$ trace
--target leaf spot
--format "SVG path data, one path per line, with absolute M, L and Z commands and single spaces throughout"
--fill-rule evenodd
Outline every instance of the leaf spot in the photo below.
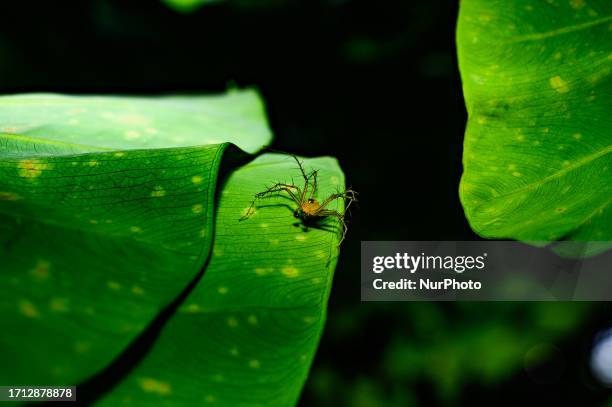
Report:
M 229 289 L 227 287 L 223 286 L 219 287 L 218 286 L 217 292 L 218 290 L 218 293 L 223 295 L 228 293 Z
M 37 318 L 41 315 L 36 307 L 36 306 L 29 301 L 25 300 L 21 300 L 18 305 L 20 312 L 25 316 L 29 318 Z
M 203 177 L 199 176 L 193 176 L 191 179 L 192 183 L 195 185 L 200 185 L 203 181 Z
M 115 281 L 108 281 L 107 283 L 107 287 L 112 290 L 115 291 L 117 291 L 121 289 L 121 284 Z
M 166 191 L 160 186 L 156 186 L 151 194 L 152 197 L 162 197 L 166 195 Z
M 566 93 L 569 91 L 569 87 L 567 82 L 563 80 L 560 76 L 556 76 L 549 79 L 550 86 L 559 93 Z
M 294 278 L 298 276 L 299 275 L 299 271 L 297 268 L 290 266 L 286 266 L 288 267 L 284 267 L 281 271 L 286 277 L 290 278 Z
M 261 366 L 260 361 L 256 359 L 253 359 L 249 361 L 249 367 L 253 369 L 259 369 Z
M 64 298 L 52 298 L 50 302 L 49 306 L 52 311 L 55 312 L 59 313 L 66 312 L 69 310 L 68 305 L 68 299 Z
M 12 192 L 6 192 L 0 191 L 0 201 L 16 201 L 22 199 L 22 197 L 16 193 Z
M 203 208 L 204 207 L 200 204 L 197 204 L 192 207 L 192 212 L 196 214 L 198 214 L 202 212 Z
M 237 319 L 233 317 L 229 317 L 227 320 L 227 325 L 232 328 L 234 328 L 238 326 L 238 321 Z
M 574 9 L 579 9 L 585 6 L 585 1 L 583 0 L 570 0 L 569 5 Z
M 258 319 L 256 315 L 249 315 L 247 319 L 247 322 L 251 325 L 257 325 L 258 323 Z
M 39 281 L 43 281 L 48 279 L 49 275 L 50 267 L 50 263 L 45 260 L 38 260 L 34 268 L 30 270 L 30 275 L 35 279 Z
M 167 395 L 171 393 L 171 389 L 170 385 L 166 382 L 159 381 L 155 379 L 151 378 L 142 378 L 138 381 L 140 382 L 140 386 L 142 390 L 148 393 L 154 393 L 160 395 Z
M 136 226 L 132 226 L 131 228 L 130 226 L 130 231 L 133 233 L 142 233 L 142 229 L 140 227 Z
M 144 293 L 144 289 L 139 286 L 135 286 L 137 285 L 133 286 L 131 290 L 133 294 L 138 295 L 143 295 Z
M 23 160 L 18 163 L 19 173 L 20 176 L 26 178 L 34 178 L 39 177 L 42 173 L 42 171 L 48 168 L 48 164 L 40 162 L 39 160 Z

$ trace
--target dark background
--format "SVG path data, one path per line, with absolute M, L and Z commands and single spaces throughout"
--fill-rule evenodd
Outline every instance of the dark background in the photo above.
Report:
M 224 91 L 228 85 L 257 86 L 266 101 L 277 149 L 307 156 L 328 155 L 338 157 L 350 185 L 360 193 L 360 203 L 351 216 L 349 234 L 336 272 L 327 325 L 301 404 L 305 406 L 568 405 L 603 405 L 610 395 L 591 375 L 588 362 L 596 333 L 612 324 L 610 304 L 523 304 L 361 303 L 359 297 L 359 241 L 364 240 L 476 240 L 464 217 L 457 193 L 461 170 L 461 148 L 466 117 L 453 41 L 458 4 L 444 0 L 406 1 L 314 0 L 219 1 L 188 12 L 177 12 L 160 1 L 122 1 L 100 0 L 65 2 L 1 2 L 0 7 L 0 93 L 37 92 L 146 94 Z

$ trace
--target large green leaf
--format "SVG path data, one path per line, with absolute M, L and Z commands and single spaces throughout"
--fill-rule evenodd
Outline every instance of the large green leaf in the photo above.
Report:
M 492 238 L 511 238 L 529 241 L 595 241 L 608 242 L 612 240 L 612 164 L 612 78 L 612 2 L 605 0 L 582 0 L 527 2 L 520 0 L 464 0 L 461 4 L 457 35 L 458 56 L 469 117 L 464 146 L 464 172 L 459 191 L 466 215 L 473 229 L 482 236 Z
M 211 399 L 226 405 L 262 403 L 273 389 L 281 406 L 295 403 L 304 381 L 322 329 L 330 283 L 337 256 L 339 238 L 337 221 L 305 231 L 295 225 L 292 202 L 276 196 L 257 206 L 258 211 L 247 221 L 238 222 L 253 197 L 267 182 L 300 179 L 294 160 L 284 155 L 263 156 L 233 173 L 216 194 L 223 159 L 227 170 L 242 154 L 228 143 L 210 144 L 214 141 L 231 140 L 252 152 L 269 142 L 270 135 L 261 103 L 254 92 L 245 92 L 216 98 L 162 99 L 19 96 L 0 98 L 0 126 L 8 133 L 0 134 L 0 315 L 5 333 L 0 338 L 0 351 L 5 357 L 0 372 L 0 384 L 44 384 L 67 385 L 87 382 L 93 391 L 110 390 L 109 400 L 139 404 L 167 402 L 188 405 Z M 99 385 L 112 363 L 142 338 L 161 314 L 172 318 L 143 364 L 111 370 L 119 389 Z M 343 186 L 343 177 L 334 160 L 325 158 L 307 162 L 319 171 L 321 198 Z M 108 117 L 141 117 L 143 126 L 155 126 L 155 138 L 125 136 L 125 123 Z M 178 302 L 189 287 L 196 287 L 178 314 L 171 316 Z M 73 123 L 66 122 L 67 109 L 82 118 Z M 216 195 L 220 206 L 215 225 Z M 144 134 L 149 127 L 132 130 Z M 195 379 L 200 387 L 191 388 Z M 205 278 L 199 280 L 204 266 Z M 133 373 L 121 380 L 134 367 Z
M 73 97 L 58 95 L 19 95 L 0 98 L 0 164 L 0 313 L 5 333 L 0 338 L 0 348 L 6 361 L 0 370 L 0 383 L 76 383 L 100 370 L 122 351 L 164 307 L 168 305 L 198 273 L 209 254 L 213 233 L 214 194 L 221 160 L 227 144 L 209 144 L 214 141 L 231 140 L 252 151 L 269 142 L 270 136 L 261 102 L 255 92 L 246 91 L 213 97 L 181 97 L 153 99 L 110 97 Z M 176 147 L 190 144 L 203 147 Z
M 32 383 L 67 384 L 79 381 L 105 366 L 175 297 L 199 271 L 208 255 L 213 230 L 212 219 L 215 186 L 219 164 L 225 145 L 203 147 L 61 155 L 57 154 L 59 143 L 52 144 L 56 155 L 41 155 L 47 145 L 43 142 L 24 142 L 0 137 L 0 146 L 10 146 L 10 150 L 0 150 L 0 308 L 3 329 L 0 344 L 4 362 L 0 369 L 0 384 Z
M 232 173 L 222 189 L 217 217 L 213 255 L 202 280 L 168 324 L 151 352 L 120 386 L 103 401 L 102 405 L 187 405 L 213 403 L 220 406 L 289 406 L 295 404 L 306 376 L 323 327 L 327 300 L 338 253 L 339 225 L 335 222 L 305 231 L 296 225 L 291 202 L 282 197 L 271 198 L 259 204 L 256 213 L 246 221 L 238 221 L 249 207 L 253 195 L 261 190 L 265 182 L 286 181 L 300 177 L 294 161 L 283 155 L 265 155 Z M 326 197 L 344 184 L 343 175 L 332 158 L 306 160 L 306 166 L 319 170 L 320 197 Z M 337 200 L 335 209 L 342 210 L 342 203 Z

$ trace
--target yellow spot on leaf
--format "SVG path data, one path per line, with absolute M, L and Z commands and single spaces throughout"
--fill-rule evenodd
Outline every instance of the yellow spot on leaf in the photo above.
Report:
M 78 353 L 84 353 L 88 352 L 91 348 L 91 343 L 87 342 L 76 342 L 74 346 L 74 350 Z
M 161 381 L 151 378 L 141 378 L 139 381 L 142 390 L 148 393 L 152 393 L 160 395 L 169 395 L 171 392 L 171 386 L 166 382 Z
M 290 266 L 286 266 L 288 267 L 284 267 L 281 271 L 286 277 L 293 278 L 297 277 L 299 274 L 299 270 L 294 267 Z
M 192 207 L 192 212 L 196 214 L 198 214 L 202 212 L 203 208 L 204 207 L 200 204 L 197 204 Z
M 311 324 L 317 321 L 317 318 L 313 316 L 305 316 L 304 315 L 303 320 L 306 324 Z
M 152 197 L 162 197 L 166 195 L 166 191 L 160 186 L 156 186 L 151 194 Z
M 257 369 L 261 367 L 261 363 L 257 359 L 253 359 L 249 361 L 249 367 L 253 369 Z
M 583 0 L 569 0 L 571 1 L 569 3 L 571 7 L 575 9 L 579 9 L 585 6 L 585 1 Z
M 117 282 L 115 281 L 108 281 L 107 283 L 107 287 L 112 290 L 117 291 L 121 289 L 121 285 Z
M 0 191 L 0 201 L 16 201 L 22 199 L 22 197 L 16 193 L 12 192 L 6 192 Z
M 201 307 L 197 304 L 193 303 L 184 307 L 184 311 L 188 313 L 197 313 L 201 311 Z
M 135 286 L 137 285 L 133 286 L 131 290 L 133 294 L 137 295 L 141 295 L 144 294 L 144 289 L 139 286 Z
M 119 158 L 125 156 L 125 153 L 123 152 L 118 152 L 114 154 L 114 156 Z
M 232 348 L 231 348 L 229 352 L 231 355 L 236 357 L 239 356 L 239 352 L 238 348 L 234 347 Z
M 299 241 L 304 241 L 306 240 L 306 236 L 303 234 L 299 234 L 295 236 L 295 239 Z
M 25 316 L 29 318 L 37 318 L 41 315 L 35 305 L 30 302 L 26 300 L 21 300 L 18 305 L 20 312 Z
M 193 176 L 191 179 L 192 183 L 196 185 L 198 185 L 202 183 L 203 181 L 203 177 L 199 176 Z
M 223 286 L 220 287 L 219 286 L 217 290 L 219 294 L 227 294 L 229 290 L 228 289 L 227 287 Z
M 64 298 L 52 298 L 50 302 L 49 306 L 52 311 L 60 313 L 63 312 L 67 312 L 68 310 L 68 299 Z
M 274 270 L 270 268 L 257 268 L 253 271 L 259 276 L 262 276 L 270 273 Z
M 89 167 L 94 167 L 98 166 L 99 163 L 97 161 L 93 160 L 92 160 L 88 162 L 87 161 L 87 165 L 91 166 Z
M 522 174 L 520 172 L 514 171 L 516 172 L 512 172 L 512 175 L 515 177 L 520 177 Z
M 45 260 L 38 260 L 35 266 L 30 271 L 30 275 L 35 279 L 39 281 L 43 281 L 48 279 L 49 275 L 50 267 L 50 263 Z
M 19 176 L 26 178 L 34 178 L 39 177 L 42 173 L 42 171 L 48 168 L 48 163 L 43 163 L 38 160 L 33 159 L 31 160 L 24 160 L 20 161 L 18 165 L 19 171 Z
M 227 322 L 228 326 L 234 328 L 238 326 L 238 321 L 237 319 L 233 317 L 229 317 L 227 320 Z
M 258 320 L 257 316 L 253 315 L 249 315 L 248 319 L 247 317 L 247 322 L 252 325 L 256 325 L 258 324 Z
M 143 230 L 139 227 L 137 226 L 133 226 L 129 228 L 132 233 L 141 233 L 142 231 Z
M 559 93 L 566 93 L 569 91 L 569 87 L 567 82 L 563 80 L 560 76 L 556 76 L 549 79 L 550 86 Z

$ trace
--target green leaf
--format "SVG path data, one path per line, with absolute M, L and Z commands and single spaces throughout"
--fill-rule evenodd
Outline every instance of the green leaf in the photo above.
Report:
M 339 234 L 337 222 L 330 220 L 327 226 L 305 230 L 296 225 L 291 201 L 280 196 L 263 201 L 257 205 L 255 214 L 247 220 L 239 221 L 248 209 L 254 194 L 261 191 L 267 183 L 301 178 L 292 158 L 282 155 L 265 155 L 232 173 L 221 190 L 213 254 L 202 280 L 164 329 L 161 336 L 145 359 L 114 392 L 102 401 L 101 405 L 139 405 L 189 405 L 209 402 L 221 406 L 294 406 L 304 382 L 322 331 L 327 301 L 338 253 Z M 319 170 L 320 198 L 325 197 L 344 185 L 344 178 L 335 160 L 328 158 L 306 160 L 305 167 Z M 337 201 L 337 210 L 343 210 L 341 201 Z
M 10 147 L 0 151 L 0 318 L 3 322 L 3 334 L 0 338 L 0 351 L 5 355 L 0 377 L 2 383 L 35 383 L 74 384 L 104 367 L 141 332 L 160 310 L 173 300 L 201 268 L 208 255 L 212 239 L 214 194 L 219 163 L 226 144 L 205 147 L 94 153 L 75 155 L 58 155 L 59 143 L 52 143 L 53 156 L 44 142 L 26 142 L 0 136 L 0 145 Z M 36 149 L 36 155 L 22 155 Z
M 156 98 L 95 96 L 90 97 L 49 94 L 31 94 L 0 97 L 0 133 L 45 139 L 45 140 L 81 145 L 80 151 L 97 151 L 101 149 L 128 149 L 184 147 L 231 142 L 250 153 L 256 152 L 271 141 L 272 136 L 268 126 L 264 106 L 255 90 L 232 91 L 218 96 L 172 96 Z
M 461 4 L 457 35 L 458 57 L 469 118 L 464 143 L 464 172 L 460 188 L 460 195 L 467 218 L 475 231 L 486 238 L 510 238 L 528 241 L 600 241 L 599 246 L 588 250 L 601 252 L 612 240 L 612 176 L 612 122 L 610 114 L 612 107 L 612 3 L 606 0 L 577 0 L 541 2 L 474 0 L 464 0 Z
M 253 405 L 266 402 L 270 394 L 276 393 L 278 406 L 296 403 L 321 335 L 331 280 L 338 253 L 340 226 L 335 218 L 320 227 L 303 230 L 292 215 L 296 205 L 281 195 L 261 202 L 250 219 L 240 222 L 254 195 L 268 183 L 302 178 L 291 156 L 265 155 L 231 173 L 226 171 L 245 155 L 228 143 L 209 144 L 228 139 L 253 152 L 269 142 L 270 136 L 261 104 L 255 93 L 246 92 L 211 98 L 176 98 L 160 99 L 78 97 L 25 95 L 0 98 L 0 187 L 0 316 L 5 334 L 0 337 L 0 353 L 5 354 L 0 372 L 0 383 L 75 385 L 99 376 L 164 314 L 182 301 L 186 288 L 195 287 L 177 314 L 172 315 L 150 353 L 132 370 L 113 371 L 120 385 L 105 396 L 110 400 L 193 405 L 211 399 L 219 405 Z M 307 160 L 307 166 L 319 169 L 320 199 L 344 186 L 343 175 L 332 158 Z M 126 137 L 125 131 L 137 131 L 142 137 Z M 342 201 L 332 203 L 342 212 Z M 218 184 L 221 173 L 230 175 Z
M 248 91 L 213 97 L 148 99 L 109 97 L 69 97 L 57 95 L 20 95 L 0 98 L 0 125 L 6 134 L 0 134 L 0 314 L 6 333 L 0 339 L 0 348 L 6 356 L 5 368 L 0 369 L 0 383 L 76 383 L 102 369 L 128 345 L 165 306 L 169 304 L 198 273 L 209 254 L 213 233 L 214 197 L 220 162 L 227 144 L 176 148 L 176 137 L 183 137 L 181 143 L 206 144 L 217 138 L 237 141 L 245 148 L 256 149 L 269 141 L 270 136 L 260 100 L 254 92 Z M 138 131 L 143 137 L 124 137 L 128 131 Z M 149 146 L 174 148 L 129 150 Z

